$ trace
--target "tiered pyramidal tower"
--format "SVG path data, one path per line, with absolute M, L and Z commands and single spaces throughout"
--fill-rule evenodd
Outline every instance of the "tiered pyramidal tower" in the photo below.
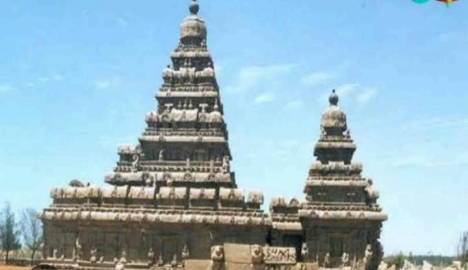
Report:
M 44 225 L 44 241 L 43 256 L 46 263 L 57 268 L 70 268 L 95 269 L 121 267 L 132 268 L 195 268 L 199 259 L 206 263 L 223 260 L 223 243 L 265 244 L 270 223 L 267 216 L 260 209 L 264 196 L 256 191 L 245 196 L 242 190 L 237 188 L 234 174 L 230 168 L 231 155 L 228 143 L 228 134 L 223 116 L 223 110 L 212 58 L 207 48 L 207 31 L 204 21 L 198 16 L 199 4 L 192 0 L 189 8 L 190 14 L 182 23 L 180 29 L 180 41 L 171 57 L 173 63 L 163 70 L 163 83 L 156 96 L 159 108 L 146 115 L 147 128 L 139 138 L 139 144 L 135 147 L 121 146 L 118 151 L 120 158 L 114 171 L 106 176 L 104 181 L 112 186 L 106 189 L 87 187 L 78 181 L 73 181 L 68 188 L 57 188 L 52 191 L 53 204 L 42 213 Z
M 158 104 L 158 110 L 147 113 L 146 118 L 147 128 L 139 138 L 140 144 L 136 147 L 122 146 L 119 150 L 120 159 L 114 172 L 106 176 L 106 182 L 113 185 L 152 186 L 156 183 L 157 187 L 216 188 L 218 194 L 220 188 L 236 188 L 234 174 L 230 169 L 231 156 L 228 141 L 228 134 L 223 117 L 223 108 L 211 56 L 207 49 L 207 31 L 204 21 L 198 16 L 199 6 L 195 1 L 190 6 L 190 15 L 182 22 L 180 32 L 180 41 L 175 51 L 171 54 L 172 64 L 165 68 L 162 75 L 163 83 L 156 97 Z
M 287 239 L 292 243 L 298 243 L 302 240 L 302 261 L 311 262 L 322 268 L 331 268 L 350 267 L 354 269 L 377 269 L 383 255 L 383 251 L 379 240 L 382 222 L 386 220 L 387 216 L 377 204 L 378 192 L 374 189 L 372 180 L 361 177 L 362 165 L 352 161 L 356 146 L 351 138 L 347 123 L 346 115 L 338 106 L 338 97 L 334 89 L 329 98 L 330 105 L 322 115 L 321 124 L 321 135 L 313 151 L 317 159 L 310 167 L 304 190 L 306 201 L 300 204 L 294 199 L 288 206 L 282 198 L 275 198 L 271 205 L 273 225 L 277 239 Z

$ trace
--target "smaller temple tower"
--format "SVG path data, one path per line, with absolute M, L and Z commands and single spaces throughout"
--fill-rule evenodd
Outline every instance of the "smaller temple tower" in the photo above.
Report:
M 298 212 L 305 232 L 305 245 L 308 249 L 308 260 L 316 260 L 318 264 L 324 267 L 353 266 L 354 269 L 377 269 L 382 257 L 383 251 L 379 240 L 382 222 L 387 219 L 387 215 L 383 213 L 377 202 L 379 194 L 373 186 L 373 180 L 361 176 L 362 164 L 352 161 L 356 146 L 351 138 L 347 123 L 346 115 L 338 106 L 339 99 L 334 89 L 329 98 L 330 105 L 323 114 L 321 120 L 321 135 L 314 149 L 314 155 L 318 158 L 310 167 L 304 190 L 306 197 L 306 201 Z
M 313 151 L 317 159 L 310 167 L 304 190 L 306 201 L 301 203 L 296 199 L 292 199 L 289 203 L 283 198 L 274 198 L 270 206 L 270 210 L 272 222 L 272 243 L 295 247 L 303 263 L 312 264 L 319 268 L 334 268 L 349 267 L 353 269 L 377 269 L 383 254 L 382 246 L 379 241 L 382 223 L 388 218 L 377 203 L 379 195 L 373 186 L 373 180 L 361 176 L 362 164 L 352 161 L 356 146 L 351 138 L 347 123 L 346 115 L 338 106 L 339 99 L 334 89 L 329 98 L 330 105 L 323 114 L 321 120 L 321 135 Z

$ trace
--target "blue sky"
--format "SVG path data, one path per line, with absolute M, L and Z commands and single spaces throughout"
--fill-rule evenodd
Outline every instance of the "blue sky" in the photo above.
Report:
M 234 167 L 239 186 L 246 190 L 262 190 L 266 196 L 266 210 L 271 196 L 304 198 L 302 190 L 310 163 L 314 160 L 312 148 L 319 135 L 319 123 L 330 89 L 336 88 L 341 100 L 340 105 L 347 113 L 351 134 L 358 146 L 354 161 L 363 162 L 365 176 L 372 178 L 381 195 L 380 203 L 390 217 L 384 225 L 382 239 L 387 254 L 399 252 L 454 254 L 459 232 L 468 229 L 468 170 L 468 108 L 467 72 L 468 68 L 468 1 L 460 0 L 447 8 L 436 0 L 419 6 L 408 0 L 338 0 L 332 1 L 288 0 L 223 1 L 203 0 L 200 15 L 207 21 L 209 48 L 214 58 L 228 124 Z M 0 158 L 0 201 L 10 201 L 15 209 L 30 207 L 41 209 L 50 203 L 49 192 L 52 187 L 67 184 L 73 177 L 102 186 L 104 175 L 115 165 L 117 145 L 135 142 L 145 127 L 144 114 L 156 108 L 154 96 L 161 83 L 161 71 L 169 62 L 169 54 L 177 45 L 179 24 L 187 13 L 188 1 L 114 1 L 28 1 L 1 1 L 0 8 Z

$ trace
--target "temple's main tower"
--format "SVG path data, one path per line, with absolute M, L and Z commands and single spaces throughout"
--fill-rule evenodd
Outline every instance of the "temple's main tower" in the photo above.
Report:
M 45 262 L 58 268 L 91 269 L 120 268 L 175 268 L 200 269 L 200 265 L 224 261 L 224 243 L 253 244 L 265 245 L 270 225 L 269 219 L 260 208 L 263 203 L 263 194 L 251 191 L 246 197 L 242 190 L 237 188 L 234 174 L 230 168 L 231 155 L 228 143 L 228 134 L 223 116 L 223 107 L 212 58 L 207 48 L 207 31 L 204 21 L 198 16 L 199 4 L 193 0 L 189 8 L 190 13 L 183 21 L 180 27 L 180 41 L 171 56 L 172 64 L 163 70 L 163 83 L 156 96 L 158 108 L 146 115 L 147 128 L 140 137 L 138 146 L 121 146 L 118 151 L 120 158 L 114 170 L 106 176 L 104 181 L 112 187 L 104 189 L 86 187 L 78 181 L 73 181 L 68 188 L 57 188 L 52 191 L 53 204 L 42 213 L 45 241 L 43 255 Z
M 139 186 L 151 186 L 156 183 L 157 187 L 230 188 L 236 188 L 235 178 L 229 167 L 231 157 L 228 141 L 228 134 L 223 117 L 223 110 L 212 58 L 207 48 L 207 31 L 204 21 L 198 16 L 199 6 L 194 0 L 190 6 L 190 15 L 184 19 L 180 27 L 180 40 L 175 50 L 171 55 L 172 63 L 165 68 L 162 75 L 163 83 L 156 97 L 158 104 L 158 110 L 147 113 L 146 118 L 147 128 L 139 138 L 140 144 L 136 147 L 122 146 L 119 150 L 120 159 L 114 171 L 106 176 L 106 182 L 118 186 L 124 185 Z

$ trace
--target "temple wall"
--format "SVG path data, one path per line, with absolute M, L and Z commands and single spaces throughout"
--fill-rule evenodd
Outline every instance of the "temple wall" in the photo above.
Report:
M 57 223 L 46 222 L 44 226 L 45 236 L 45 256 L 47 260 L 60 262 L 81 261 L 91 262 L 93 258 L 92 250 L 96 250 L 95 258 L 96 262 L 115 262 L 125 256 L 128 263 L 140 263 L 145 264 L 152 262 L 156 264 L 168 265 L 177 260 L 178 265 L 182 263 L 182 253 L 188 251 L 190 259 L 209 260 L 212 246 L 228 243 L 238 243 L 251 245 L 256 244 L 264 245 L 267 233 L 264 228 L 236 228 L 200 226 L 165 225 L 155 226 L 124 223 L 116 224 L 109 223 L 96 225 L 95 224 Z M 155 254 L 150 258 L 150 248 Z

